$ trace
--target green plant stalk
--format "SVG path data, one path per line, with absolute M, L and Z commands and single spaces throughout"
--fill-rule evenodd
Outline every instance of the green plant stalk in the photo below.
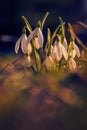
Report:
M 61 17 L 59 17 L 59 21 L 61 25 L 62 30 L 62 34 L 64 38 L 65 36 L 65 21 L 64 23 Z
M 46 20 L 49 14 L 49 12 L 47 12 L 43 18 L 41 24 L 41 30 L 43 30 L 43 27 Z
M 36 50 L 34 46 L 34 41 L 32 39 L 32 46 L 34 58 L 36 66 L 37 72 L 38 74 L 39 70 L 38 63 L 37 61 Z
M 51 37 L 51 33 L 49 28 L 48 30 L 48 35 L 50 35 L 50 40 L 48 40 L 48 46 L 49 44 L 48 52 L 48 56 L 50 53 L 52 44 L 54 39 L 57 35 L 57 33 L 59 29 L 61 26 L 62 25 L 58 25 L 58 26 L 54 31 Z
M 62 25 L 58 25 L 57 27 L 52 34 L 51 41 L 51 45 L 53 42 L 54 38 L 55 38 L 58 31 L 61 26 Z

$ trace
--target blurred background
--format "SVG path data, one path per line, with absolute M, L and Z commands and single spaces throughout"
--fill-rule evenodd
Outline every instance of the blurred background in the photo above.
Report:
M 60 16 L 62 17 L 64 21 L 69 22 L 72 24 L 74 24 L 78 21 L 83 21 L 81 22 L 87 23 L 87 0 L 0 0 L 0 52 L 10 52 L 14 51 L 14 46 L 17 39 L 21 34 L 22 27 L 24 26 L 24 22 L 22 20 L 21 16 L 23 15 L 27 17 L 30 23 L 33 28 L 35 27 L 37 21 L 43 17 L 48 10 L 50 13 L 50 14 L 46 22 L 44 29 L 45 31 L 45 28 L 50 27 L 52 31 L 53 30 L 57 27 L 58 23 L 58 17 Z M 82 36 L 83 34 L 82 35 L 79 31 L 79 35 Z M 87 36 L 86 34 L 85 32 L 85 36 Z

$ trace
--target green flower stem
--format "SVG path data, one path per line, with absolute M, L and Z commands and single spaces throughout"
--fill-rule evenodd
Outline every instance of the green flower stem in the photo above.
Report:
M 59 66 L 58 70 L 60 71 L 62 66 L 62 60 L 59 61 Z
M 46 20 L 49 14 L 49 12 L 47 12 L 43 18 L 41 24 L 41 30 L 43 30 L 43 27 Z
M 54 39 L 57 35 L 57 33 L 59 29 L 61 26 L 62 25 L 58 25 L 57 27 L 52 34 L 52 35 L 51 37 L 51 32 L 49 28 L 48 29 L 48 56 L 50 53 L 52 44 Z
M 37 61 L 36 50 L 34 46 L 34 41 L 32 39 L 32 44 L 33 54 L 36 66 L 37 72 L 39 72 L 38 62 Z

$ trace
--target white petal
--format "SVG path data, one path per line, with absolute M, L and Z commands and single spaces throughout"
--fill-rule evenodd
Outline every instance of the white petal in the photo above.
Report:
M 40 48 L 40 44 L 38 40 L 38 37 L 35 37 L 34 40 L 34 45 L 36 49 L 39 49 Z
M 40 28 L 38 28 L 37 37 L 38 35 L 38 41 L 40 45 L 40 47 L 43 47 L 44 39 L 43 35 Z
M 21 42 L 22 37 L 22 35 L 17 41 L 15 47 L 15 51 L 17 55 Z
M 21 48 L 23 53 L 25 54 L 27 51 L 27 38 L 26 34 L 23 34 L 21 42 Z
M 55 46 L 53 47 L 51 55 L 54 60 L 59 61 L 60 59 L 60 55 L 59 57 L 57 45 L 53 45 Z
M 27 43 L 28 45 L 29 41 L 30 43 L 33 38 L 34 32 L 36 31 L 32 31 L 28 37 L 27 39 Z
M 27 58 L 29 65 L 31 62 L 31 57 L 29 55 Z
M 32 52 L 32 47 L 31 43 L 28 43 L 27 46 L 27 53 L 31 54 Z
M 68 58 L 68 54 L 67 51 L 63 45 L 61 43 L 61 49 L 63 57 L 64 55 L 65 60 L 69 59 Z
M 73 46 L 75 50 L 78 57 L 80 57 L 80 51 L 77 45 L 73 42 Z
M 60 59 L 62 58 L 62 46 L 61 45 L 63 44 L 59 43 L 58 43 L 57 47 L 57 51 Z
M 71 70 L 76 69 L 76 63 L 74 59 L 72 58 L 70 58 L 69 61 L 69 67 Z
M 75 58 L 76 54 L 76 52 L 73 48 L 70 53 L 70 56 L 73 58 Z
M 67 46 L 67 41 L 64 37 L 64 41 L 63 44 L 66 49 L 67 49 L 68 44 Z

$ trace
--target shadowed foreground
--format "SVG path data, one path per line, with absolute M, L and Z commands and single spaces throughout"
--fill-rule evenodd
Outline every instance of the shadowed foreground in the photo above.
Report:
M 8 65 L 7 68 L 0 73 L 0 130 L 87 130 L 87 91 L 86 72 L 86 68 L 82 69 L 78 74 L 76 73 L 67 73 L 69 74 L 62 73 L 60 78 L 56 75 L 46 74 L 42 75 L 44 76 L 31 74 L 26 68 L 22 59 L 13 66 L 14 65 Z M 14 59 L 13 58 L 13 57 L 8 56 L 10 57 L 6 57 L 6 59 L 0 58 L 0 71 L 7 63 L 12 63 Z

